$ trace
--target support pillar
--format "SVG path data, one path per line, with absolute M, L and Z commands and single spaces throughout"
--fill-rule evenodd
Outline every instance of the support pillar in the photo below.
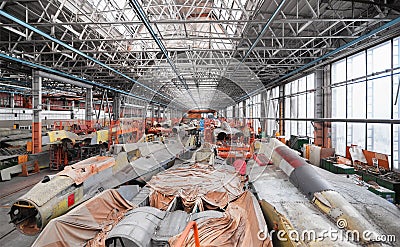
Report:
M 85 117 L 86 125 L 90 127 L 88 128 L 94 127 L 92 126 L 93 108 L 93 103 L 92 105 L 93 99 L 93 95 L 92 88 L 86 88 L 85 106 Z
M 283 119 L 285 115 L 285 93 L 284 89 L 285 85 L 280 85 L 279 88 L 279 98 L 278 102 L 279 118 L 279 130 L 280 136 L 283 136 L 285 133 L 285 122 Z
M 32 79 L 32 107 L 33 111 L 32 134 L 32 147 L 33 145 L 32 153 L 40 153 L 42 150 L 42 126 L 41 122 L 42 100 L 42 79 L 43 78 L 38 75 L 38 71 L 33 71 Z
M 330 83 L 330 66 L 326 66 L 321 69 L 318 69 L 315 74 L 315 86 L 316 90 L 315 97 L 315 118 L 331 118 L 331 107 L 332 101 Z M 314 122 L 314 138 L 315 136 L 314 144 L 319 146 L 331 148 L 331 122 Z
M 116 93 L 114 96 L 112 108 L 113 114 L 113 120 L 119 120 L 119 119 L 121 116 L 121 97 L 119 93 Z
M 161 116 L 160 113 L 160 106 L 157 106 L 157 120 L 156 120 L 158 124 L 160 121 Z
M 14 108 L 15 106 L 15 95 L 16 94 L 12 93 L 11 92 L 9 100 L 10 108 Z
M 264 137 L 267 132 L 267 125 L 268 121 L 266 120 L 267 116 L 267 102 L 268 100 L 267 95 L 267 91 L 263 91 L 261 94 L 261 118 L 260 125 L 261 123 L 262 132 L 265 134 L 263 135 Z

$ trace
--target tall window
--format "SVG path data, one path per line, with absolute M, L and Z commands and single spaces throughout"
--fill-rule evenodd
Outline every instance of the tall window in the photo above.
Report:
M 332 117 L 342 119 L 367 119 L 366 123 L 336 122 L 332 123 L 332 146 L 336 148 L 336 153 L 345 155 L 345 149 L 346 145 L 356 144 L 367 150 L 388 154 L 393 162 L 393 169 L 399 169 L 399 156 L 400 126 L 395 124 L 385 123 L 376 123 L 368 122 L 369 119 L 380 119 L 384 120 L 393 119 L 399 119 L 399 111 L 400 107 L 396 101 L 399 76 L 400 55 L 399 50 L 399 38 L 397 38 L 373 47 L 339 61 L 331 65 L 332 109 Z
M 261 116 L 261 94 L 259 94 L 252 97 L 252 110 L 253 118 L 252 123 L 254 131 L 258 134 L 257 131 L 259 127 L 261 127 L 260 119 L 259 119 Z
M 393 69 L 394 67 L 393 74 L 393 112 L 393 119 L 400 119 L 400 87 L 399 89 L 400 83 L 400 38 L 393 39 Z M 399 158 L 400 156 L 400 125 L 397 124 L 393 126 L 393 169 L 400 170 Z
M 226 111 L 227 115 L 226 117 L 228 118 L 232 118 L 233 116 L 233 106 L 228 106 Z
M 271 136 L 272 134 L 273 136 L 276 131 L 278 131 L 278 128 L 276 120 L 279 116 L 279 111 L 278 113 L 279 107 L 278 103 L 279 99 L 279 87 L 276 87 L 269 90 L 266 93 L 267 98 L 265 102 L 266 102 L 266 107 L 268 121 L 267 119 L 267 125 L 266 134 Z
M 285 134 L 286 138 L 290 138 L 290 135 L 294 135 L 309 136 L 313 137 L 314 135 L 313 127 L 311 121 L 299 120 L 295 120 L 301 118 L 301 119 L 314 118 L 314 99 L 315 95 L 314 91 L 315 87 L 315 77 L 313 73 L 309 75 L 299 79 L 286 84 L 284 92 L 285 92 L 285 97 L 284 101 L 285 105 L 285 112 L 284 114 L 285 118 L 290 118 L 294 120 L 285 120 Z
M 333 86 L 332 91 L 332 118 L 346 118 L 346 87 L 339 84 L 346 81 L 346 60 L 343 60 L 332 64 L 331 69 L 332 78 L 331 82 Z M 346 132 L 346 123 L 335 122 L 331 124 L 332 128 L 332 147 L 335 147 L 336 153 L 344 155 L 345 154 Z
M 362 52 L 347 58 L 347 80 L 355 80 L 349 82 L 347 86 L 347 118 L 352 119 L 366 119 L 366 83 L 365 79 L 366 73 L 366 52 Z M 365 138 L 366 124 L 364 123 L 347 123 L 347 145 L 357 145 L 365 149 L 366 142 Z

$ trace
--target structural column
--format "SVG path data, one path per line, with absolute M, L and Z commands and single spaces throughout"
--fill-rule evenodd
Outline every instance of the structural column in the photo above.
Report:
M 267 114 L 267 102 L 268 100 L 266 91 L 262 91 L 261 94 L 261 122 L 260 120 L 261 124 L 262 132 L 264 133 L 264 137 L 267 132 L 267 128 L 268 122 L 266 118 L 268 117 Z
M 10 102 L 9 101 L 10 105 L 10 108 L 14 108 L 15 106 L 15 95 L 16 94 L 12 93 L 11 92 L 9 100 Z
M 93 95 L 92 88 L 86 88 L 85 106 L 85 115 L 86 125 L 92 127 L 93 107 L 93 103 L 92 105 L 93 99 Z
M 118 120 L 121 116 L 120 117 L 121 111 L 121 98 L 119 93 L 116 93 L 114 96 L 112 108 L 113 110 L 113 120 Z
M 278 102 L 279 116 L 279 130 L 278 130 L 281 136 L 285 134 L 285 121 L 281 119 L 283 119 L 285 115 L 285 93 L 284 89 L 285 85 L 280 85 L 279 88 L 279 98 Z
M 32 79 L 32 105 L 33 113 L 32 134 L 32 138 L 33 152 L 31 153 L 40 153 L 42 150 L 42 126 L 41 122 L 42 100 L 42 78 L 43 77 L 39 76 L 38 71 L 33 71 Z
M 315 74 L 315 86 L 316 90 L 315 97 L 315 118 L 331 118 L 331 98 L 330 79 L 330 75 L 329 66 L 326 66 L 317 70 Z M 315 136 L 314 144 L 320 146 L 327 147 L 331 147 L 331 122 L 314 122 L 314 138 Z

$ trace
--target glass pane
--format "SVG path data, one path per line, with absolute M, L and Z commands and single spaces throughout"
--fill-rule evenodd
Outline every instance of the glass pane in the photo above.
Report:
M 352 56 L 347 59 L 347 80 L 349 80 L 361 77 L 366 75 L 366 55 L 365 51 L 362 52 Z
M 298 135 L 305 136 L 307 135 L 307 132 L 306 121 L 298 121 Z
M 310 90 L 315 89 L 315 74 L 313 73 L 307 76 L 307 90 Z
M 400 90 L 399 86 L 400 80 L 400 75 L 396 75 L 394 76 L 393 77 L 393 118 L 395 119 L 399 119 L 400 117 L 400 113 L 399 115 L 400 109 Z M 392 73 L 400 73 L 400 70 L 396 70 Z
M 315 108 L 314 101 L 315 94 L 313 91 L 312 93 L 308 93 L 307 96 L 307 118 L 314 118 L 314 106 Z
M 291 117 L 290 113 L 291 115 L 291 103 L 290 105 L 291 100 L 288 96 L 286 99 L 285 97 L 285 118 L 289 118 Z
M 298 81 L 299 85 L 299 92 L 303 92 L 306 91 L 307 87 L 306 77 L 303 77 L 298 80 L 299 82 Z
M 391 45 L 390 41 L 389 41 L 367 50 L 367 74 L 369 75 L 373 73 L 380 72 L 385 70 L 391 68 Z
M 335 118 L 346 118 L 346 87 L 342 86 L 340 87 L 338 87 L 332 88 L 332 117 Z
M 368 87 L 367 91 L 368 95 L 368 118 L 379 119 L 391 119 L 391 78 L 388 76 L 381 78 L 368 81 Z
M 307 124 L 307 136 L 312 137 L 314 137 L 314 128 L 310 121 L 307 121 L 306 126 Z
M 285 91 L 285 95 L 290 95 L 291 93 L 291 87 L 292 83 L 288 83 L 284 85 Z
M 285 138 L 288 139 L 290 138 L 291 132 L 291 121 L 285 121 Z
M 340 155 L 345 156 L 346 138 L 346 124 L 344 123 L 332 123 L 332 147 L 335 148 L 335 152 Z
M 362 82 L 348 85 L 347 89 L 348 91 L 347 101 L 348 99 L 347 105 L 348 103 L 347 112 L 347 118 L 354 118 L 365 119 L 366 117 L 366 82 L 364 81 Z
M 298 105 L 297 102 L 298 97 L 291 97 L 290 100 L 291 98 L 290 108 L 290 112 L 291 118 L 296 118 L 298 117 L 297 110 Z
M 366 128 L 366 124 L 364 123 L 348 123 L 347 126 L 347 146 L 354 145 L 360 146 L 363 149 L 365 149 L 365 145 L 366 145 L 365 141 L 365 137 L 366 131 L 365 133 Z
M 292 94 L 299 92 L 298 91 L 298 80 L 292 82 L 292 86 L 291 90 Z
M 345 59 L 332 64 L 332 84 L 334 84 L 340 82 L 346 81 L 346 61 Z
M 399 143 L 400 139 L 400 125 L 394 125 L 393 134 L 393 169 L 396 170 L 400 170 L 399 158 L 400 156 L 400 151 L 399 147 L 400 147 Z
M 368 138 L 367 143 L 367 150 L 381 153 L 390 155 L 391 153 L 391 128 L 390 124 L 374 124 L 368 123 L 367 126 L 367 134 Z
M 291 135 L 298 135 L 298 122 L 296 121 L 291 121 Z
M 306 98 L 307 100 L 306 94 L 302 94 L 298 96 L 298 117 L 301 118 L 306 118 L 307 116 L 307 109 Z
M 393 68 L 395 68 L 400 67 L 400 37 L 399 37 L 393 40 Z

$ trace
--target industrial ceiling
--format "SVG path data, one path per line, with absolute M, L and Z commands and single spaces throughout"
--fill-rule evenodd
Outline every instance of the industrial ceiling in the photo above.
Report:
M 1 90 L 10 90 L 9 83 L 25 88 L 31 80 L 32 65 L 28 64 L 20 65 L 19 60 L 26 61 L 122 91 L 167 105 L 174 101 L 179 108 L 224 108 L 265 87 L 271 87 L 299 73 L 333 59 L 341 54 L 354 52 L 367 44 L 400 34 L 397 22 L 392 22 L 400 16 L 400 4 L 393 0 L 348 0 L 344 1 L 328 0 L 145 0 L 84 0 L 80 1 L 66 0 L 31 0 L 9 1 L 0 1 L 0 54 L 5 55 L 0 58 Z M 55 82 L 46 81 L 48 90 L 70 91 L 79 94 L 79 89 Z M 17 22 L 9 17 L 15 17 L 32 28 Z M 375 29 L 380 31 L 372 34 Z

